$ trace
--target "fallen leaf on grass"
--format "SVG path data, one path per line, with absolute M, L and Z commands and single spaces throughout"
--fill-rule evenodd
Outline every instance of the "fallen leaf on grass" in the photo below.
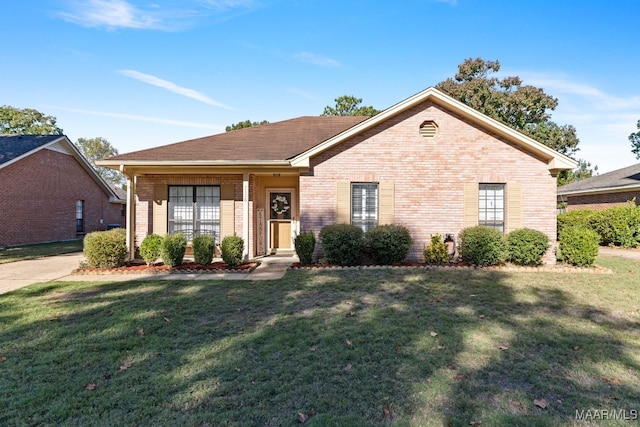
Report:
M 439 345 L 437 347 L 438 350 L 441 350 L 445 348 L 445 346 Z
M 308 420 L 308 416 L 305 414 L 301 412 L 300 411 L 297 415 L 298 420 L 300 423 L 304 423 Z
M 501 344 L 502 345 L 498 345 L 498 349 L 502 350 L 503 351 L 508 350 L 509 348 L 509 346 Z
M 548 402 L 543 398 L 541 399 L 535 399 L 533 402 L 535 405 L 543 409 L 547 408 L 548 404 Z
M 573 350 L 575 351 L 579 351 L 580 350 L 580 346 L 576 346 L 578 345 L 574 346 Z
M 511 402 L 511 406 L 521 406 L 521 403 L 516 401 L 511 401 L 510 404 Z
M 482 423 L 479 421 L 471 420 L 470 422 L 469 420 L 469 425 L 479 425 Z
M 603 382 L 604 381 L 611 384 L 618 385 L 620 384 L 620 380 L 617 378 L 603 378 Z
M 351 364 L 347 364 L 343 369 L 343 371 L 347 371 L 351 370 L 352 366 Z
M 124 364 L 120 366 L 120 370 L 122 371 L 126 370 L 132 366 L 131 362 L 125 362 Z
M 108 316 L 111 316 L 113 314 L 113 310 L 109 310 L 104 313 Z
M 438 335 L 438 333 L 436 332 L 432 332 L 434 331 L 430 332 L 430 336 L 433 337 L 439 336 Z
M 315 352 L 317 349 L 317 345 L 316 347 L 315 345 L 311 347 L 310 350 L 310 351 Z
M 347 346 L 349 347 L 353 347 L 353 345 L 352 341 L 347 339 L 346 342 Z
M 163 320 L 166 322 L 170 322 L 170 318 L 169 318 L 165 316 L 164 318 L 163 316 Z
M 144 329 L 142 328 L 140 328 L 136 331 L 137 335 L 142 336 L 144 335 Z
M 387 422 L 388 421 L 391 419 L 391 413 L 388 407 L 385 406 L 383 409 L 383 412 L 384 418 Z
M 355 315 L 356 314 L 352 311 L 349 311 L 346 315 L 346 317 L 354 317 Z
M 463 380 L 467 378 L 463 375 L 459 374 L 457 375 L 456 375 L 455 379 L 458 380 Z
M 481 319 L 485 319 L 485 315 L 480 315 L 479 318 Z
M 448 369 L 452 370 L 456 370 L 459 368 L 454 364 L 450 364 L 452 365 L 448 365 Z
M 4 356 L 0 356 L 0 362 L 6 362 L 7 358 Z
M 86 386 L 86 390 L 92 391 L 96 389 L 97 385 L 98 384 L 92 383 L 91 383 Z

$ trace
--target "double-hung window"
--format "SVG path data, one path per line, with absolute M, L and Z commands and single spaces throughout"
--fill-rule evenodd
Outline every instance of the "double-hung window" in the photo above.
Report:
M 76 232 L 79 233 L 84 233 L 85 231 L 84 214 L 84 204 L 85 204 L 84 200 L 77 200 L 76 203 L 76 209 L 75 207 L 76 216 L 75 214 L 76 220 Z
M 358 226 L 365 232 L 378 225 L 378 183 L 351 183 L 351 224 Z
M 491 227 L 503 232 L 505 229 L 505 184 L 479 184 L 479 196 L 478 200 L 479 204 L 479 225 Z
M 168 215 L 168 233 L 183 233 L 190 242 L 194 236 L 205 234 L 214 236 L 219 244 L 220 230 L 220 186 L 169 186 Z

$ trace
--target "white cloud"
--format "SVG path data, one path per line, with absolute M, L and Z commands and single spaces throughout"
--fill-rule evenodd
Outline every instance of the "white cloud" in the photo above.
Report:
M 163 23 L 157 11 L 143 11 L 137 8 L 125 0 L 90 0 L 88 1 L 75 1 L 69 4 L 71 9 L 69 12 L 62 12 L 59 14 L 63 19 L 76 24 L 87 27 L 103 27 L 111 29 L 118 28 L 149 29 L 162 29 Z
M 318 100 L 318 98 L 310 93 L 310 92 L 294 87 L 290 87 L 286 88 L 287 92 L 300 97 L 305 98 L 303 99 L 314 100 L 312 101 Z
M 327 67 L 339 67 L 341 64 L 337 61 L 333 59 L 329 58 L 323 56 L 308 52 L 301 52 L 303 53 L 296 54 L 295 58 L 303 62 L 304 62 Z
M 129 77 L 144 83 L 162 88 L 174 93 L 199 101 L 212 106 L 228 109 L 234 109 L 213 99 L 198 91 L 176 85 L 176 84 L 158 77 L 133 70 L 120 70 L 119 73 L 127 77 Z
M 257 6 L 256 2 L 252 0 L 201 0 L 201 3 L 219 10 L 237 9 L 240 8 L 251 9 Z
M 210 129 L 220 131 L 224 129 L 224 126 L 218 125 L 213 125 L 209 123 L 204 123 L 192 122 L 169 119 L 131 114 L 126 113 L 108 112 L 72 108 L 50 107 L 51 108 L 77 113 L 97 116 L 117 118 L 130 120 L 163 124 L 176 126 L 193 128 Z

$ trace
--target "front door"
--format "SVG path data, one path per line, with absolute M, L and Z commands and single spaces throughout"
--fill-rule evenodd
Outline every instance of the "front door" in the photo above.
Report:
M 270 189 L 267 192 L 268 219 L 269 245 L 271 251 L 284 250 L 291 250 L 293 247 L 294 215 L 294 209 L 293 190 L 287 189 Z

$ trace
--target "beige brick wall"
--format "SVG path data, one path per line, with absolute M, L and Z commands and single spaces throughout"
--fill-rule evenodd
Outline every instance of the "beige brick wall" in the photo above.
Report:
M 630 191 L 628 192 L 622 192 L 602 194 L 575 196 L 565 196 L 562 198 L 568 202 L 567 210 L 588 209 L 599 210 L 615 206 L 624 206 L 629 201 L 635 199 L 636 205 L 640 204 L 640 191 Z
M 502 183 L 517 182 L 521 184 L 523 205 L 522 226 L 543 231 L 554 243 L 556 234 L 556 180 L 550 173 L 545 163 L 437 106 L 428 102 L 411 109 L 353 139 L 313 158 L 310 171 L 300 176 L 300 190 L 301 231 L 312 230 L 317 234 L 323 226 L 335 222 L 336 185 L 338 181 L 365 182 L 395 181 L 395 223 L 406 226 L 415 240 L 411 254 L 412 259 L 421 259 L 424 245 L 433 233 L 459 233 L 463 227 L 463 192 L 465 183 Z M 425 139 L 418 133 L 420 124 L 430 120 L 436 121 L 439 129 L 438 135 L 432 139 Z
M 89 232 L 106 229 L 106 225 L 116 223 L 124 226 L 125 220 L 121 210 L 121 205 L 112 203 L 102 189 L 72 156 L 48 149 L 42 149 L 0 170 L 0 247 L 5 246 L 76 239 L 85 235 L 76 233 L 75 209 L 77 200 L 85 200 L 85 231 Z

